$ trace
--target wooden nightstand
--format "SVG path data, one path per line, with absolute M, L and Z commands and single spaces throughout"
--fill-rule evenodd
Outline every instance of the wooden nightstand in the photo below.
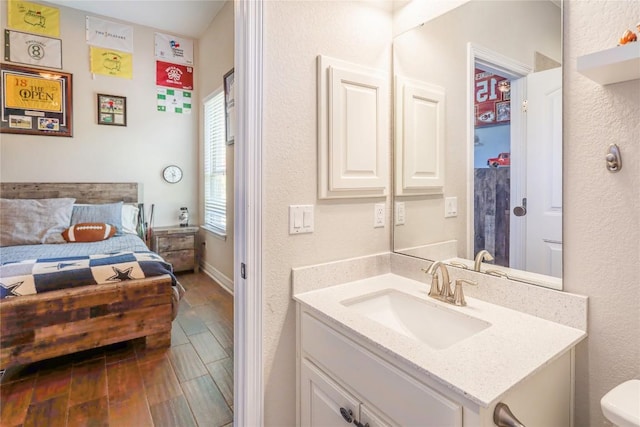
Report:
M 198 230 L 198 226 L 190 226 L 186 227 L 176 226 L 170 226 L 166 227 L 157 227 L 152 229 L 151 250 L 157 253 L 166 261 L 172 264 L 174 272 L 190 270 L 198 271 L 198 265 L 196 255 L 196 237 Z

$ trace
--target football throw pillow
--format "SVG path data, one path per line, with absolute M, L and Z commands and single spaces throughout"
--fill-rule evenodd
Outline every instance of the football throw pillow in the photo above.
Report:
M 79 223 L 71 226 L 62 233 L 63 238 L 68 242 L 93 242 L 105 240 L 113 236 L 116 232 L 116 227 L 112 225 L 103 223 Z

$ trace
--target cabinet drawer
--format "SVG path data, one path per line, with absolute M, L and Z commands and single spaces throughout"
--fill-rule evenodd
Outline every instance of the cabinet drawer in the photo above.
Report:
M 195 269 L 195 253 L 193 249 L 185 250 L 165 252 L 159 252 L 159 255 L 163 257 L 165 261 L 172 264 L 174 272 L 189 270 Z
M 462 409 L 461 405 L 448 399 L 372 353 L 353 342 L 343 335 L 303 311 L 301 321 L 302 325 L 301 344 L 304 352 L 327 370 L 330 375 L 350 388 L 396 423 L 405 426 L 424 426 L 457 427 L 462 426 Z
M 162 252 L 189 249 L 193 250 L 194 246 L 195 240 L 193 235 L 174 235 L 170 236 L 163 236 L 157 237 L 157 252 Z

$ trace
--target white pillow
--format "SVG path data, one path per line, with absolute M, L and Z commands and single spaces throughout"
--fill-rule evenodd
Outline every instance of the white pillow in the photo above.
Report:
M 122 232 L 132 234 L 137 234 L 138 214 L 139 210 L 137 206 L 126 204 L 122 204 Z

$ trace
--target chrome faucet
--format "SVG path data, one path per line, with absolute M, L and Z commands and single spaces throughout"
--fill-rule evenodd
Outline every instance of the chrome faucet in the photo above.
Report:
M 454 295 L 451 289 L 451 283 L 448 271 L 445 264 L 439 261 L 435 261 L 428 269 L 422 269 L 428 274 L 432 274 L 432 279 L 431 288 L 429 292 L 429 296 L 447 301 Z M 438 268 L 442 277 L 442 285 L 440 286 L 437 273 Z
M 475 258 L 474 265 L 474 271 L 480 272 L 481 270 L 481 265 L 482 261 L 493 261 L 494 257 L 486 250 L 482 250 L 477 253 L 477 254 Z

